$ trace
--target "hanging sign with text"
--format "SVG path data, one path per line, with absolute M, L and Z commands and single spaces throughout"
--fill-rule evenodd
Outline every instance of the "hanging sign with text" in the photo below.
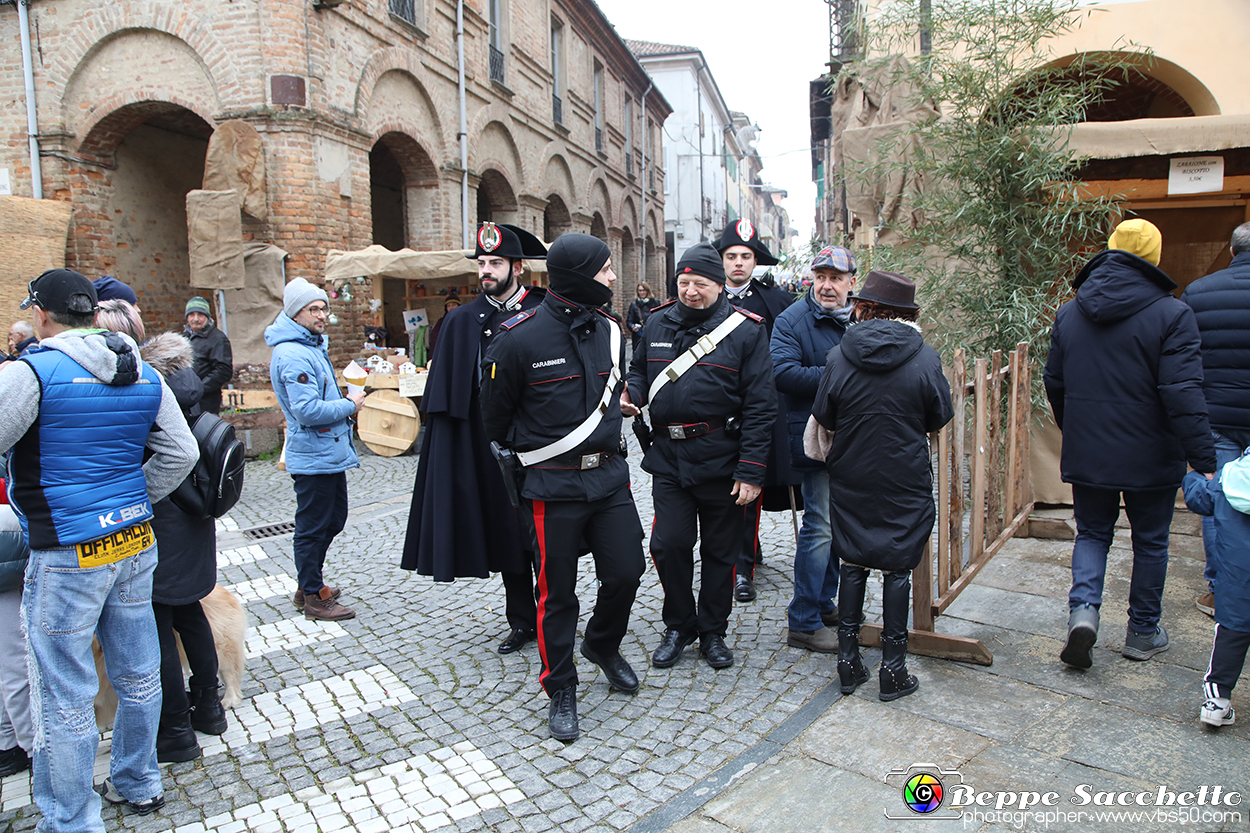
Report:
M 1224 158 L 1220 156 L 1212 157 L 1190 157 L 1170 159 L 1170 166 L 1167 192 L 1168 196 L 1219 192 L 1223 190 L 1224 170 Z

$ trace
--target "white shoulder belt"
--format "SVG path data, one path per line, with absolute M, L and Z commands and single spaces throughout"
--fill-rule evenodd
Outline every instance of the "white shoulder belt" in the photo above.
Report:
M 726 319 L 711 332 L 700 337 L 688 350 L 671 362 L 652 384 L 648 392 L 648 402 L 653 403 L 657 394 L 667 383 L 676 381 L 702 358 L 713 352 L 720 343 L 735 329 L 742 323 L 748 320 L 742 313 L 735 309 Z

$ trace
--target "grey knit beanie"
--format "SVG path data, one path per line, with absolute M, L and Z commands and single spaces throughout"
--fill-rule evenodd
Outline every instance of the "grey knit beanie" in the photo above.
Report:
M 285 285 L 283 296 L 283 305 L 286 315 L 292 319 L 305 307 L 318 300 L 324 301 L 328 304 L 328 297 L 325 291 L 319 287 L 312 284 L 303 278 L 296 278 Z

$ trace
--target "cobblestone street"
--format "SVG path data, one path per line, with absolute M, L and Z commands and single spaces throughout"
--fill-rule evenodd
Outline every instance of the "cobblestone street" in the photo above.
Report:
M 417 458 L 383 458 L 362 449 L 361 468 L 348 473 L 352 516 L 327 559 L 327 576 L 359 616 L 342 624 L 307 622 L 288 599 L 295 588 L 290 532 L 254 541 L 241 531 L 292 521 L 295 503 L 290 478 L 270 461 L 249 463 L 244 500 L 218 525 L 219 581 L 238 595 L 249 613 L 248 664 L 241 703 L 222 738 L 201 735 L 202 760 L 163 767 L 168 805 L 146 820 L 105 807 L 108 826 L 146 831 L 409 830 L 624 830 L 759 742 L 837 676 L 830 658 L 784 646 L 785 608 L 791 593 L 793 531 L 789 514 L 765 514 L 761 537 L 765 563 L 758 573 L 760 598 L 736 607 L 729 632 L 737 663 L 728 670 L 712 671 L 691 648 L 672 670 L 651 669 L 647 658 L 662 634 L 660 587 L 652 566 L 647 568 L 623 651 L 644 684 L 637 696 L 610 692 L 599 670 L 578 656 L 581 740 L 568 746 L 548 738 L 537 650 L 532 643 L 519 653 L 502 657 L 495 648 L 505 633 L 502 584 L 495 578 L 439 584 L 398 568 Z M 25 774 L 3 781 L 1 822 L 28 831 L 37 819 Z M 650 527 L 650 485 L 634 454 L 633 488 L 645 526 Z M 584 618 L 594 597 L 593 565 L 585 559 L 579 589 Z M 107 774 L 107 735 L 97 762 L 97 781 Z

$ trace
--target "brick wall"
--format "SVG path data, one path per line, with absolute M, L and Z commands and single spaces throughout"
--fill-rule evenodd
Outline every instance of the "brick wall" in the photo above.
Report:
M 457 89 L 453 0 L 425 0 L 417 28 L 391 17 L 385 0 L 357 0 L 326 12 L 291 0 L 222 3 L 215 0 L 60 0 L 32 5 L 36 81 L 46 195 L 74 205 L 66 263 L 91 277 L 111 273 L 135 285 L 148 319 L 160 328 L 180 326 L 187 296 L 185 222 L 181 199 L 201 179 L 206 141 L 216 123 L 240 117 L 254 126 L 264 139 L 268 218 L 244 217 L 244 238 L 271 242 L 290 252 L 287 275 L 319 279 L 328 249 L 358 249 L 372 243 L 369 152 L 380 141 L 400 165 L 405 239 L 409 246 L 427 251 L 461 246 Z M 624 173 L 624 98 L 634 99 L 634 146 L 638 149 L 644 115 L 638 103 L 645 81 L 591 4 L 574 0 L 507 0 L 504 86 L 490 80 L 485 2 L 466 2 L 466 73 L 468 87 L 470 218 L 476 218 L 478 185 L 505 181 L 511 193 L 494 219 L 510 219 L 540 234 L 549 197 L 558 196 L 570 230 L 589 231 L 591 215 L 600 212 L 619 268 L 624 221 L 636 240 L 640 218 L 623 207 L 628 196 L 638 205 L 643 172 Z M 0 5 L 0 42 L 8 45 L 0 59 L 0 167 L 8 168 L 15 194 L 30 194 L 16 10 Z M 553 124 L 548 37 L 552 10 L 565 22 L 567 70 L 563 127 Z M 343 355 L 362 338 L 374 285 L 355 286 L 351 304 L 333 301 Z M 597 59 L 605 68 L 604 151 L 594 150 L 592 67 Z M 662 228 L 662 180 L 648 196 L 648 228 Z M 617 288 L 618 310 L 632 298 L 636 275 L 622 275 Z M 647 115 L 662 123 L 668 107 L 653 93 Z M 303 84 L 303 99 L 275 99 L 275 91 L 296 91 Z

